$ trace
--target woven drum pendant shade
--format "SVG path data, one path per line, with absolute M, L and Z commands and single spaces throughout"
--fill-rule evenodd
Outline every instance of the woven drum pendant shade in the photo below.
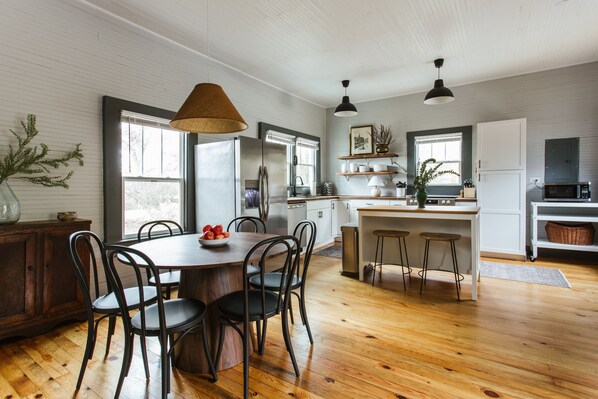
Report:
M 170 123 L 170 126 L 176 129 L 196 133 L 231 133 L 246 130 L 248 126 L 228 97 L 220 85 L 209 83 L 202 83 L 195 86 L 193 90 Z

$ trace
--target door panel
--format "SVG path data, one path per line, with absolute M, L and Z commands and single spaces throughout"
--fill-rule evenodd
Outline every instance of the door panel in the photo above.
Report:
M 487 214 L 482 213 L 480 217 L 480 225 L 481 229 L 480 246 L 483 251 L 510 254 L 521 254 L 520 243 L 524 241 L 519 227 L 523 220 L 520 214 L 507 214 L 503 213 Z
M 507 171 L 505 172 L 482 172 L 478 193 L 479 200 L 482 201 L 484 206 L 481 212 L 487 212 L 499 210 L 508 210 L 516 212 L 521 212 L 522 210 L 520 206 L 522 198 L 525 194 L 521 189 L 522 185 L 521 179 L 522 177 L 520 171 Z
M 28 319 L 35 315 L 35 298 L 36 294 L 35 273 L 35 265 L 36 241 L 34 233 L 0 236 L 0 253 L 2 257 L 0 264 L 0 274 L 5 283 L 4 287 L 0 292 L 0 324 L 6 325 Z
M 480 170 L 522 169 L 526 167 L 525 153 L 526 119 L 517 119 L 504 121 L 483 123 L 478 124 L 477 132 L 479 167 Z

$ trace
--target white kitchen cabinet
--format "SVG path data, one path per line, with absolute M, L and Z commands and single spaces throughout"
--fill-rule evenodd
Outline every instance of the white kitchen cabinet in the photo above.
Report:
M 389 205 L 394 206 L 406 206 L 406 200 L 391 200 L 390 202 L 389 200 Z
M 331 212 L 332 200 L 315 200 L 313 201 L 307 201 L 307 219 L 313 221 L 316 225 L 317 232 L 316 237 L 316 245 L 323 245 L 333 241 L 332 230 L 332 216 Z
M 390 200 L 381 200 L 377 199 L 373 200 L 367 199 L 369 200 L 349 200 L 349 204 L 350 222 L 353 223 L 358 223 L 358 218 L 357 209 L 371 206 L 375 206 L 390 205 Z
M 332 233 L 333 237 L 340 237 L 341 233 L 341 226 L 347 223 L 349 223 L 350 219 L 349 205 L 349 201 L 345 200 L 332 200 L 331 208 L 332 222 Z
M 477 192 L 477 204 L 481 207 L 480 218 L 480 245 L 481 251 L 488 255 L 497 256 L 506 255 L 510 257 L 525 258 L 525 242 L 526 152 L 526 119 L 518 119 L 504 121 L 481 123 L 477 125 L 477 153 L 479 158 L 476 164 Z

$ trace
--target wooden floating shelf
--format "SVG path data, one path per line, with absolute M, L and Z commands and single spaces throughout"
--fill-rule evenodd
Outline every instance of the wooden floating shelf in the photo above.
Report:
M 337 158 L 342 160 L 363 159 L 367 159 L 388 158 L 393 158 L 398 157 L 398 155 L 394 153 L 384 153 L 382 154 L 370 154 L 354 155 L 338 156 Z

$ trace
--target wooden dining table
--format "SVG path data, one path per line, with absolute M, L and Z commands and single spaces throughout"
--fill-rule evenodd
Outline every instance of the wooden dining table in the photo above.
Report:
M 216 352 L 220 330 L 220 319 L 217 303 L 218 299 L 229 293 L 243 289 L 243 261 L 249 250 L 258 242 L 277 235 L 271 234 L 240 232 L 231 232 L 229 242 L 224 245 L 216 247 L 201 246 L 198 241 L 199 234 L 186 234 L 150 240 L 135 244 L 130 247 L 144 252 L 155 264 L 158 269 L 175 269 L 181 271 L 181 276 L 178 297 L 200 300 L 207 304 L 206 327 L 209 343 L 213 354 Z M 204 353 L 200 333 L 191 333 L 181 339 L 175 348 L 174 363 L 176 368 L 189 372 L 200 373 L 210 372 Z M 226 332 L 220 363 L 215 366 L 219 370 L 227 369 L 243 362 L 241 337 L 230 327 Z M 283 250 L 281 245 L 280 251 L 273 250 L 272 255 L 278 254 Z M 256 251 L 255 260 L 262 254 Z

